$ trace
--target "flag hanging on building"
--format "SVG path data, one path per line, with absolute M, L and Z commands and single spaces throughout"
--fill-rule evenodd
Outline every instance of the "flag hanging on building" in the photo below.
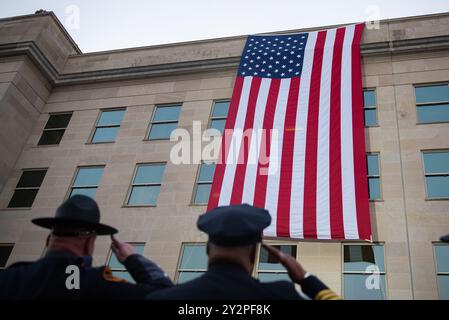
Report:
M 371 239 L 371 234 L 365 154 L 363 100 L 361 72 L 360 45 L 363 23 L 334 29 L 306 33 L 270 36 L 249 36 L 241 58 L 221 145 L 220 155 L 217 162 L 208 205 L 208 209 L 223 205 L 246 203 L 269 210 L 273 221 L 265 231 L 264 236 L 306 239 Z

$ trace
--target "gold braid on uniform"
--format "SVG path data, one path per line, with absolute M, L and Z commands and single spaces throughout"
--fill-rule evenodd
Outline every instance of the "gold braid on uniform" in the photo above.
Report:
M 124 279 L 117 277 L 112 274 L 112 271 L 109 266 L 105 266 L 103 272 L 103 277 L 106 281 L 115 282 L 126 282 L 124 283 L 128 282 Z
M 341 300 L 343 299 L 331 290 L 329 289 L 325 289 L 318 292 L 319 293 L 315 296 L 315 300 Z

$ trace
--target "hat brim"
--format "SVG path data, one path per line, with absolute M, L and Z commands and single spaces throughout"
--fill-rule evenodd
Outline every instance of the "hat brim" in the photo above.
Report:
M 119 231 L 113 227 L 104 224 L 98 223 L 87 222 L 76 220 L 61 218 L 53 218 L 49 217 L 47 218 L 36 218 L 32 220 L 32 223 L 38 226 L 48 229 L 52 229 L 56 227 L 74 227 L 85 228 L 88 230 L 96 231 L 94 232 L 98 235 L 110 235 L 114 234 Z
M 443 236 L 439 239 L 443 242 L 449 242 L 449 233 L 448 235 Z

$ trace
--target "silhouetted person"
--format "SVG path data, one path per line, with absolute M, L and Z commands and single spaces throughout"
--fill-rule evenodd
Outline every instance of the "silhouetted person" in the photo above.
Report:
M 257 243 L 261 242 L 263 229 L 271 224 L 271 218 L 268 211 L 247 205 L 235 205 L 216 208 L 200 216 L 197 223 L 198 228 L 210 236 L 207 244 L 208 264 L 208 269 L 206 273 L 195 279 L 168 289 L 162 290 L 149 295 L 149 299 L 163 300 L 167 299 L 174 300 L 200 300 L 271 299 L 287 299 L 296 300 L 309 298 L 314 299 L 340 299 L 337 295 L 326 287 L 318 278 L 306 272 L 294 258 L 283 253 L 271 246 L 265 246 L 269 253 L 275 256 L 286 268 L 292 281 L 301 286 L 303 294 L 299 293 L 292 282 L 286 281 L 278 281 L 263 283 L 251 276 L 256 260 L 256 253 Z
M 131 245 L 119 241 L 112 236 L 118 231 L 114 228 L 100 223 L 100 212 L 95 200 L 83 195 L 74 195 L 63 203 L 57 210 L 55 217 L 32 219 L 33 224 L 52 230 L 47 239 L 47 251 L 44 257 L 35 262 L 19 262 L 12 265 L 0 273 L 0 299 L 139 299 L 154 291 L 172 286 L 172 282 L 156 264 L 136 253 Z M 113 276 L 110 268 L 106 266 L 93 268 L 91 264 L 95 241 L 97 235 L 111 235 L 112 240 L 112 249 L 136 282 L 136 284 L 129 283 L 123 279 Z M 77 274 L 74 270 L 79 270 L 79 278 Z

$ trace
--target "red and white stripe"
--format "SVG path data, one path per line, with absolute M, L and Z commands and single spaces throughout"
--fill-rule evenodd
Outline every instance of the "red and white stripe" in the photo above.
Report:
M 264 232 L 265 236 L 305 239 L 371 239 L 371 233 L 366 172 L 360 51 L 360 40 L 364 24 L 359 24 L 340 28 L 308 33 L 301 76 L 287 79 L 273 79 L 251 76 L 237 77 L 222 142 L 220 157 L 217 163 L 209 201 L 208 209 L 224 205 L 246 203 L 267 209 L 272 217 L 272 223 Z

